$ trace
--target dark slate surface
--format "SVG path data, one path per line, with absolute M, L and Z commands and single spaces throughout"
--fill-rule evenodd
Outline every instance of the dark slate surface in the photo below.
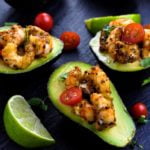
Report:
M 19 146 L 9 139 L 5 131 L 3 123 L 3 111 L 9 97 L 15 94 L 21 94 L 27 99 L 31 97 L 38 97 L 43 98 L 47 97 L 47 81 L 52 71 L 60 65 L 66 62 L 74 60 L 78 60 L 93 64 L 97 64 L 98 62 L 93 54 L 89 48 L 88 43 L 92 36 L 86 29 L 83 22 L 87 18 L 106 15 L 114 15 L 130 13 L 141 13 L 142 17 L 143 23 L 150 23 L 150 0 L 112 0 L 114 1 L 106 0 L 102 1 L 94 0 L 53 0 L 52 4 L 43 9 L 50 13 L 54 16 L 55 23 L 55 27 L 53 29 L 52 34 L 58 37 L 63 31 L 70 30 L 75 31 L 79 33 L 81 37 L 81 43 L 79 47 L 75 52 L 65 53 L 54 62 L 48 64 L 43 67 L 36 70 L 32 72 L 21 75 L 0 75 L 0 144 L 0 150 L 23 150 L 23 148 Z M 51 103 L 48 98 L 46 98 L 46 103 L 48 104 L 49 108 L 47 112 L 41 111 L 36 111 L 39 116 L 44 124 L 51 133 L 56 140 L 56 144 L 49 148 L 43 148 L 42 150 L 89 150 L 95 150 L 99 149 L 104 150 L 116 150 L 117 148 L 110 146 L 102 141 L 90 132 L 76 124 L 72 122 L 59 113 L 54 107 Z M 144 71 L 136 73 L 121 73 L 110 70 L 100 63 L 101 66 L 107 73 L 116 86 L 122 98 L 128 109 L 130 109 L 131 105 L 137 101 L 141 101 L 145 103 L 150 111 L 150 85 L 143 87 L 140 86 L 142 80 L 150 75 L 149 70 Z M 33 9 L 24 13 L 19 13 L 9 6 L 2 0 L 0 0 L 0 22 L 1 26 L 5 21 L 16 21 L 24 25 L 32 23 L 32 20 L 37 11 Z M 139 143 L 143 145 L 145 150 L 149 150 L 150 132 L 150 122 L 145 125 L 141 126 L 137 125 L 137 131 L 136 138 Z M 123 150 L 128 150 L 131 148 L 127 147 Z

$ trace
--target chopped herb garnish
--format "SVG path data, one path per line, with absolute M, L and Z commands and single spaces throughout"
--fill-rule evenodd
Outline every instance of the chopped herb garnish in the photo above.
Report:
M 140 62 L 140 65 L 145 68 L 150 67 L 150 58 L 144 58 L 146 59 L 142 59 Z
M 67 78 L 68 74 L 69 73 L 64 73 L 60 75 L 60 79 L 62 80 L 65 80 Z
M 132 143 L 131 141 L 130 145 L 133 150 L 136 146 L 137 147 L 140 149 L 144 149 L 143 145 L 139 144 L 138 143 L 136 140 L 132 140 Z
M 141 116 L 137 121 L 137 123 L 145 124 L 149 121 L 148 118 L 147 120 L 145 116 Z
M 45 111 L 47 111 L 48 107 L 44 102 L 42 99 L 35 97 L 34 97 L 30 99 L 29 98 L 28 102 L 31 106 L 35 106 L 40 108 L 41 109 Z
M 145 79 L 144 79 L 142 83 L 142 86 L 146 85 L 150 83 L 150 77 L 149 77 Z
M 5 21 L 4 26 L 11 26 L 19 23 L 15 22 L 6 22 Z
M 116 27 L 113 26 L 105 25 L 103 28 L 103 30 L 107 36 L 109 35 L 111 31 Z

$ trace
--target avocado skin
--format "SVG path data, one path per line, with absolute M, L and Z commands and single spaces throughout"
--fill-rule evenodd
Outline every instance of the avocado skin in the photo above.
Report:
M 62 41 L 61 41 L 55 37 L 52 37 L 53 43 L 53 47 L 52 52 L 51 52 L 46 56 L 48 57 L 44 57 L 37 59 L 35 59 L 30 66 L 29 66 L 25 69 L 20 69 L 16 70 L 11 68 L 5 64 L 1 59 L 0 62 L 0 74 L 19 74 L 29 72 L 42 66 L 55 59 L 62 53 L 63 47 L 64 46 Z M 9 29 L 11 27 L 9 26 L 3 26 L 5 27 L 0 27 L 0 32 L 3 31 L 5 31 Z
M 76 66 L 79 66 L 83 72 L 84 71 L 87 70 L 91 68 L 91 65 L 81 62 L 70 62 L 63 65 L 54 71 L 49 79 L 48 84 L 48 94 L 51 101 L 57 109 L 70 119 L 75 122 L 86 128 L 91 131 L 104 141 L 114 146 L 119 147 L 124 147 L 131 142 L 131 141 L 135 134 L 135 130 L 136 131 L 134 123 L 123 103 L 114 86 L 112 82 L 111 85 L 111 90 L 113 99 L 113 103 L 115 108 L 116 118 L 116 125 L 113 127 L 109 129 L 106 129 L 102 131 L 97 131 L 93 125 L 89 124 L 84 120 L 80 117 L 72 113 L 72 111 L 70 107 L 63 104 L 59 101 L 59 97 L 60 95 L 63 91 L 65 87 L 63 82 L 59 78 L 61 74 L 67 72 L 71 70 Z
M 92 38 L 89 44 L 91 48 L 93 53 L 95 54 L 99 61 L 100 61 L 105 65 L 111 69 L 116 71 L 125 72 L 132 72 L 139 71 L 149 68 L 147 67 L 143 67 L 140 65 L 140 61 L 136 61 L 132 63 L 123 64 L 116 62 L 114 62 L 112 58 L 108 55 L 110 54 L 105 53 L 100 51 L 99 46 L 100 48 L 100 43 L 99 41 L 101 32 L 102 31 L 98 32 L 94 38 Z

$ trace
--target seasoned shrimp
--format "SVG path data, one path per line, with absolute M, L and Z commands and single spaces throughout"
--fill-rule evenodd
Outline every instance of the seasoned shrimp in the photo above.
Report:
M 112 102 L 112 100 L 106 99 L 102 96 L 102 94 L 97 93 L 93 93 L 92 95 L 91 93 L 90 100 L 96 109 L 97 113 L 96 118 L 96 124 L 95 122 L 96 129 L 100 130 L 104 128 L 105 126 L 105 128 L 110 126 L 114 124 L 115 124 L 115 113 L 114 108 Z
M 150 57 L 150 29 L 145 29 L 145 35 L 143 45 L 142 53 L 142 57 L 145 58 Z
M 137 44 L 126 44 L 122 41 L 121 40 L 122 28 L 118 27 L 116 28 L 112 31 L 111 31 L 109 36 L 106 41 L 106 45 L 105 46 L 110 55 L 114 60 L 115 61 L 117 61 L 121 63 L 130 63 L 140 59 L 140 53 L 139 48 Z
M 90 71 L 88 73 L 90 80 L 94 81 L 93 82 L 93 85 L 98 93 L 100 93 L 105 97 L 109 99 L 111 99 L 111 95 L 110 84 L 109 78 L 107 76 L 98 66 L 93 66 L 95 67 L 92 67 Z
M 66 88 L 68 89 L 72 87 L 79 86 L 80 85 L 80 81 L 82 74 L 82 73 L 79 67 L 75 67 L 72 71 L 69 72 L 67 77 L 65 81 Z
M 95 116 L 97 116 L 96 120 L 98 121 L 95 122 L 95 126 L 97 130 L 104 130 L 102 129 L 110 127 L 114 125 L 115 125 L 115 120 L 116 122 L 115 116 L 115 112 L 113 108 L 105 108 L 107 109 L 102 109 L 98 111 L 97 110 L 97 115 Z
M 9 29 L 11 30 L 0 32 L 0 45 L 1 47 L 5 47 L 7 43 L 13 43 L 17 45 L 20 45 L 25 39 L 25 32 L 24 28 L 23 28 L 19 25 L 14 25 Z
M 25 51 L 23 55 L 19 55 L 18 52 L 18 46 L 14 43 L 8 43 L 4 48 L 2 51 L 2 56 L 3 60 L 6 64 L 12 68 L 17 69 L 23 69 L 27 67 L 31 64 L 34 59 L 35 55 L 34 51 L 26 50 Z
M 125 26 L 129 24 L 133 23 L 135 22 L 131 19 L 125 18 L 122 18 L 114 20 L 109 23 L 110 26 L 117 26 L 115 27 L 121 26 Z
M 31 26 L 31 25 L 27 27 L 26 30 L 28 36 L 28 40 L 26 45 L 26 49 L 33 49 L 35 51 L 35 55 L 39 57 L 42 57 L 47 55 L 52 49 L 52 38 L 48 33 L 41 29 L 35 26 Z
M 83 100 L 75 106 L 73 108 L 74 113 L 79 116 L 80 116 L 85 119 L 85 120 L 89 122 L 93 122 L 95 118 L 95 115 L 94 108 L 87 100 Z

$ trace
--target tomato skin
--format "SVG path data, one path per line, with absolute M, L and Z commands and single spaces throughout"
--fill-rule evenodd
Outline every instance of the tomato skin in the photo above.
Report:
M 131 114 L 132 112 L 133 117 L 137 119 L 143 116 L 146 117 L 148 116 L 148 111 L 146 105 L 140 102 L 139 102 L 135 104 L 134 104 L 131 109 Z
M 42 13 L 37 14 L 36 18 L 35 16 L 34 24 L 44 30 L 48 32 L 49 31 L 53 28 L 54 22 L 52 16 L 49 14 L 44 12 Z
M 67 32 L 63 32 L 60 37 L 60 38 L 64 43 L 64 50 L 69 51 L 74 49 L 77 48 L 80 43 L 80 36 L 75 32 L 69 31 L 65 31 Z
M 145 32 L 143 26 L 140 24 L 136 23 L 132 23 L 128 25 L 127 25 L 124 30 L 122 34 L 122 41 L 123 41 L 128 44 L 134 44 L 142 42 L 144 39 Z
M 80 102 L 82 99 L 82 90 L 80 88 L 76 87 L 71 87 L 73 88 L 66 89 L 60 96 L 60 100 L 63 104 L 73 106 Z

